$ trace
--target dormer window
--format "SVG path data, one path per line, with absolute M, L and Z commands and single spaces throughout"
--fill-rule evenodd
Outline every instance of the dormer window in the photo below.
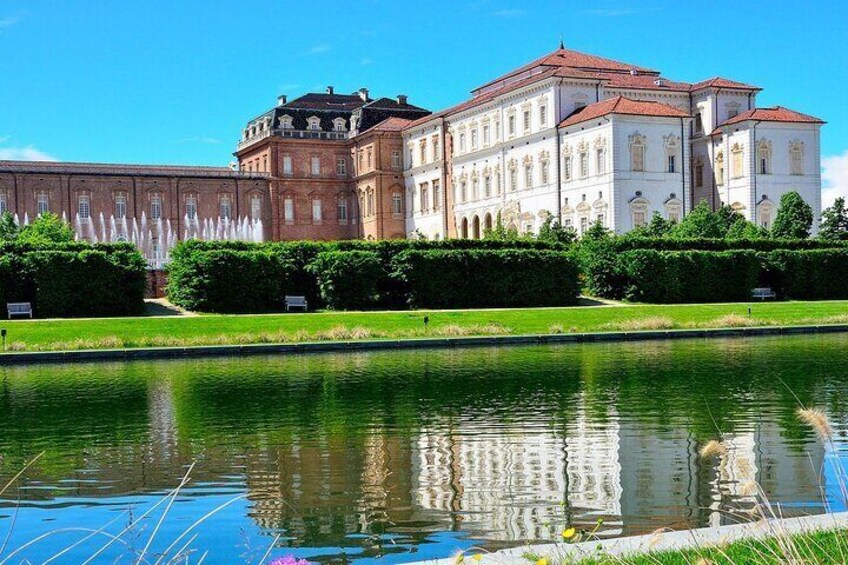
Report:
M 313 116 L 307 119 L 307 126 L 309 130 L 318 131 L 321 129 L 320 124 L 320 118 L 316 117 L 317 116 Z
M 334 130 L 338 132 L 342 132 L 346 131 L 345 119 L 341 118 L 337 118 L 333 121 L 334 125 Z
M 280 127 L 283 129 L 293 129 L 293 120 L 292 116 L 285 115 L 279 118 Z

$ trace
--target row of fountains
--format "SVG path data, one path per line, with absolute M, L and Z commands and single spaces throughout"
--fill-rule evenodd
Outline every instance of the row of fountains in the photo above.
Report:
M 97 221 L 93 218 L 83 219 L 77 214 L 74 220 L 73 227 L 76 239 L 96 243 L 131 242 L 138 247 L 152 268 L 159 268 L 170 260 L 170 251 L 178 241 L 178 230 L 173 227 L 170 219 L 148 220 L 143 211 L 140 219 L 116 218 L 112 215 L 107 221 L 101 212 Z M 190 218 L 186 215 L 183 222 L 183 240 L 196 239 L 211 241 L 230 240 L 260 242 L 264 241 L 264 228 L 261 220 L 243 217 L 237 219 L 223 218 Z M 25 213 L 22 220 L 15 214 L 14 219 L 18 225 L 26 226 L 30 224 L 29 216 Z M 66 214 L 62 213 L 63 221 L 68 222 Z

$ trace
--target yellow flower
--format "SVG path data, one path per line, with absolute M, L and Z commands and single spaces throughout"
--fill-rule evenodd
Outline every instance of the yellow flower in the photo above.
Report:
M 549 559 L 546 557 L 542 557 L 536 561 L 536 565 L 549 565 Z
M 482 560 L 483 555 L 478 553 L 473 556 L 473 559 L 476 561 L 478 561 Z
M 458 565 L 464 562 L 464 554 L 461 552 L 460 552 L 456 555 L 455 559 L 455 563 Z
M 565 539 L 569 539 L 573 538 L 576 534 L 576 529 L 573 527 L 572 527 L 565 529 L 562 533 L 562 537 Z

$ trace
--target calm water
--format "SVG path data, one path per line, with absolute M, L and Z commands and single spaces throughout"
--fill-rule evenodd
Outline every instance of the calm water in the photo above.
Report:
M 208 549 L 207 563 L 255 563 L 279 534 L 273 555 L 293 554 L 315 561 L 391 563 L 445 556 L 472 545 L 497 548 L 535 540 L 555 539 L 565 525 L 591 528 L 603 518 L 599 536 L 617 536 L 649 532 L 663 526 L 679 528 L 730 523 L 754 502 L 744 484 L 754 478 L 787 514 L 822 512 L 826 504 L 843 509 L 833 471 L 848 424 L 848 335 L 725 340 L 375 353 L 335 355 L 0 368 L 0 478 L 3 485 L 33 455 L 46 452 L 0 503 L 0 544 L 10 528 L 12 537 L 3 555 L 46 532 L 55 533 L 21 554 L 38 563 L 87 536 L 82 527 L 118 533 L 175 487 L 193 462 L 192 482 L 180 493 L 153 542 L 152 552 L 161 551 L 196 520 L 221 504 L 230 503 L 195 530 L 193 563 Z M 795 418 L 796 396 L 806 404 L 824 407 L 837 429 L 837 447 L 826 450 Z M 96 562 L 125 562 L 148 542 L 164 503 Z M 730 447 L 726 456 L 711 464 L 698 459 L 697 449 L 720 432 Z M 106 543 L 100 534 L 75 546 L 55 562 L 78 563 Z

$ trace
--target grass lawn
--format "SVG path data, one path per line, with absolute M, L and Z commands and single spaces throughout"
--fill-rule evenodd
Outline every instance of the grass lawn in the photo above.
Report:
M 804 564 L 824 564 L 848 563 L 848 532 L 837 530 L 835 531 L 822 531 L 794 536 L 737 542 L 718 548 L 659 552 L 629 557 L 609 557 L 577 561 L 580 565 L 712 565 L 764 565 L 793 563 Z M 551 560 L 551 565 L 557 565 L 557 560 Z
M 3 321 L 0 326 L 8 330 L 9 350 L 18 351 L 216 344 L 237 344 L 294 341 L 406 338 L 430 336 L 491 335 L 609 331 L 628 331 L 658 329 L 848 323 L 848 301 L 821 301 L 817 302 L 780 302 L 724 304 L 591 306 L 583 307 L 487 310 L 364 312 L 332 312 L 255 315 L 208 315 L 189 317 L 146 317 L 130 318 Z M 425 331 L 422 319 L 429 316 L 429 326 Z M 748 306 L 752 307 L 752 316 L 748 317 Z

